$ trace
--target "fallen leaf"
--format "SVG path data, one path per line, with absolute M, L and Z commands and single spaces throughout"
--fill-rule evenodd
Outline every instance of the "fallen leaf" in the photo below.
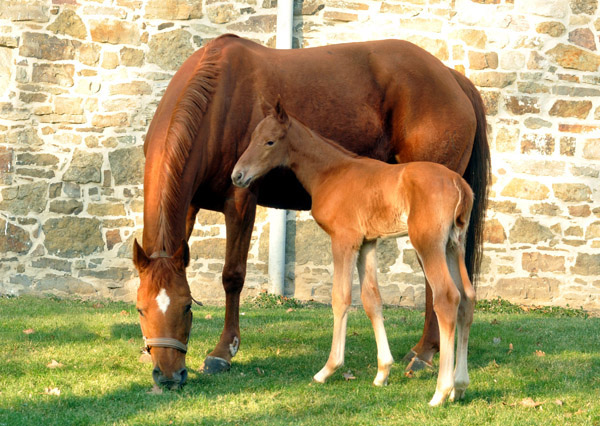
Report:
M 44 390 L 44 394 L 49 395 L 56 396 L 60 396 L 61 391 L 57 388 L 51 388 L 49 387 Z
M 53 359 L 48 365 L 47 363 L 47 368 L 51 368 L 51 369 L 63 367 L 63 364 L 58 362 L 57 361 Z
M 278 348 L 276 352 L 276 355 L 279 355 L 280 353 L 280 349 Z
M 34 329 L 30 328 L 23 330 L 23 333 L 29 335 L 34 333 L 35 331 Z
M 538 350 L 536 350 L 535 353 L 536 356 L 540 357 L 544 357 L 546 355 L 544 351 Z
M 207 314 L 205 317 L 206 320 L 210 320 L 212 319 L 212 315 L 211 314 Z
M 162 394 L 163 392 L 162 388 L 159 387 L 155 384 L 152 389 L 147 392 L 147 394 L 158 395 Z
M 294 309 L 292 308 L 288 308 L 286 312 L 289 313 L 294 311 Z
M 413 378 L 414 377 L 414 373 L 413 370 L 409 370 L 404 373 L 405 377 L 409 378 Z
M 490 324 L 493 325 L 498 325 L 499 323 L 497 319 L 495 317 L 491 322 Z
M 510 354 L 513 350 L 514 348 L 512 343 L 509 343 L 509 347 L 508 354 Z
M 524 398 L 520 403 L 522 406 L 530 408 L 535 408 L 542 405 L 542 403 L 540 402 L 535 402 L 532 398 L 528 397 L 530 398 Z
M 264 370 L 260 369 L 262 368 L 257 367 L 256 370 L 258 374 L 262 376 L 263 374 L 264 376 Z
M 556 399 L 554 403 L 559 406 L 563 406 L 564 404 L 565 403 L 561 400 Z
M 348 370 L 348 371 L 342 374 L 342 375 L 346 381 L 353 380 L 357 378 L 352 374 L 350 370 Z

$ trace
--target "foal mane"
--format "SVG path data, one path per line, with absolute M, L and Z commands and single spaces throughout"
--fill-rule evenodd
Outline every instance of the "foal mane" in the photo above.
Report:
M 180 241 L 173 241 L 167 237 L 173 233 L 174 224 L 181 209 L 179 201 L 181 196 L 181 180 L 186 161 L 191 151 L 193 142 L 199 131 L 203 116 L 206 112 L 216 86 L 220 68 L 218 62 L 221 53 L 220 49 L 213 46 L 215 41 L 211 41 L 204 47 L 205 51 L 182 91 L 177 101 L 170 121 L 165 144 L 165 153 L 163 169 L 163 183 L 161 191 L 159 209 L 159 234 L 157 238 L 157 245 L 159 249 L 163 247 L 169 253 L 173 253 Z

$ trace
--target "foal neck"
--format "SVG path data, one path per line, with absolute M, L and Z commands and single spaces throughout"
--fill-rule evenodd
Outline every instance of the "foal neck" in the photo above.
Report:
M 304 188 L 311 194 L 317 185 L 322 181 L 325 176 L 346 163 L 350 162 L 354 159 L 353 154 L 349 152 L 334 142 L 325 138 L 296 120 L 292 118 L 292 123 L 288 132 L 289 148 L 289 161 L 290 167 Z

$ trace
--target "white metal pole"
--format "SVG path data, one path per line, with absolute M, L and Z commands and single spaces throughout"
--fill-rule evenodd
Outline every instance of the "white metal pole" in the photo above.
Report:
M 270 229 L 269 240 L 269 266 L 268 264 L 270 287 L 271 293 L 278 295 L 283 295 L 285 287 L 286 220 L 287 214 L 287 210 L 273 209 L 269 209 L 269 216 Z M 277 19 L 276 46 L 279 49 L 292 49 L 293 19 L 293 0 L 278 0 Z

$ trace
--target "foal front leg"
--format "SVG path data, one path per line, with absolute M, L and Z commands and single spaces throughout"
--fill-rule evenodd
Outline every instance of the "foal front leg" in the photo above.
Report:
M 364 243 L 360 250 L 357 265 L 361 289 L 361 299 L 366 313 L 372 323 L 376 340 L 377 348 L 378 371 L 373 383 L 375 386 L 386 386 L 393 360 L 384 326 L 384 321 L 382 311 L 382 301 L 378 286 L 377 275 L 376 241 Z
M 355 249 L 348 245 L 332 242 L 332 247 L 334 262 L 334 273 L 332 293 L 332 305 L 334 317 L 333 336 L 331 350 L 328 360 L 325 365 L 313 378 L 317 383 L 324 383 L 344 362 L 344 356 L 348 308 L 351 303 L 352 277 L 353 269 L 356 263 L 357 253 Z

